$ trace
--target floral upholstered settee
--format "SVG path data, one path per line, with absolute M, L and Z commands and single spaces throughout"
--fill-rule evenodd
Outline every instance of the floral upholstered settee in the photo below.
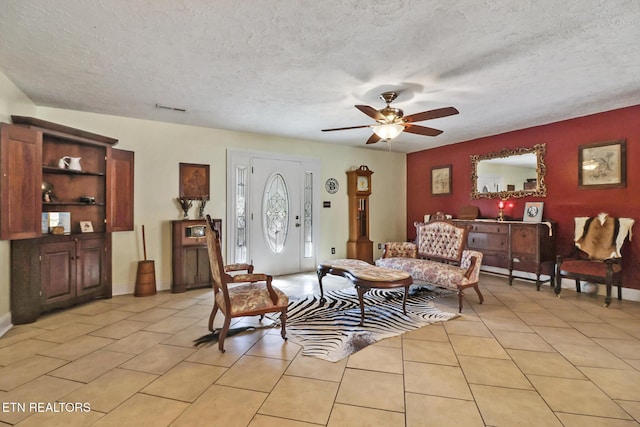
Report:
M 416 243 L 406 242 L 392 242 L 386 243 L 382 259 L 375 260 L 377 266 L 400 270 L 410 273 L 414 281 L 422 281 L 440 287 L 455 290 L 459 298 L 459 311 L 462 312 L 464 289 L 473 287 L 478 295 L 481 304 L 484 300 L 478 286 L 479 276 L 483 253 L 466 249 L 468 231 L 466 227 L 458 226 L 448 221 L 433 221 L 428 223 L 415 222 L 416 230 Z

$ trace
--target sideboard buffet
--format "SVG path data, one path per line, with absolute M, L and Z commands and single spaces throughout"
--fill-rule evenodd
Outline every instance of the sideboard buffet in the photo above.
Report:
M 0 123 L 0 240 L 11 240 L 11 312 L 13 325 L 35 322 L 41 313 L 97 298 L 112 298 L 111 267 L 111 231 L 133 231 L 133 184 L 134 152 L 112 148 L 118 141 L 112 138 L 31 117 L 12 116 L 13 124 Z M 53 215 L 60 218 L 60 222 L 49 223 Z M 69 167 L 68 159 L 74 160 L 73 166 Z
M 555 272 L 556 242 L 557 226 L 555 222 L 548 222 L 534 223 L 518 221 L 502 221 L 486 219 L 476 220 L 455 220 L 456 223 L 466 225 L 470 227 L 467 248 L 483 252 L 482 265 L 507 269 L 510 286 L 514 277 L 529 279 L 525 277 L 513 275 L 514 271 L 534 273 L 536 277 L 536 286 L 539 291 L 542 282 L 540 276 L 544 274 L 550 276 L 550 283 L 554 283 Z

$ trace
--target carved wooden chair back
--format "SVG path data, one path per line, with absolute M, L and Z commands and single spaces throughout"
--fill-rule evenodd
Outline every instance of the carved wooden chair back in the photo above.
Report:
M 238 264 L 224 265 L 221 248 L 219 233 L 214 227 L 212 219 L 207 215 L 206 238 L 214 291 L 214 304 L 209 320 L 209 330 L 214 332 L 213 323 L 219 309 L 225 317 L 224 322 L 219 334 L 219 349 L 224 353 L 224 340 L 229 330 L 231 319 L 235 317 L 253 316 L 259 315 L 261 321 L 266 313 L 280 312 L 281 337 L 286 340 L 286 316 L 288 305 L 288 298 L 286 294 L 272 285 L 272 276 L 267 274 L 254 274 L 252 264 Z M 229 272 L 245 271 L 248 273 L 231 275 Z

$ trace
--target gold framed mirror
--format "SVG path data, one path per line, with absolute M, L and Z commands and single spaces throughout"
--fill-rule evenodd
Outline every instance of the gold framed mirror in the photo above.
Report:
M 500 151 L 483 155 L 471 155 L 471 176 L 472 184 L 471 199 L 490 198 L 519 198 L 528 196 L 539 197 L 545 197 L 547 192 L 545 183 L 546 167 L 544 160 L 546 149 L 546 144 L 538 144 L 531 147 L 527 147 L 511 149 L 506 148 Z

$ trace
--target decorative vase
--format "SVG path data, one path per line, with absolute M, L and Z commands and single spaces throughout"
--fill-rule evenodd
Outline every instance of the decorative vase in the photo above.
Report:
M 208 199 L 204 198 L 202 200 L 201 198 L 200 204 L 198 210 L 198 218 L 200 219 L 204 219 L 205 217 L 204 210 L 206 205 L 208 201 Z
M 193 203 L 193 201 L 188 199 L 183 199 L 178 197 L 176 199 L 180 204 L 183 211 L 183 219 L 188 219 L 188 212 L 191 207 L 192 207 Z

